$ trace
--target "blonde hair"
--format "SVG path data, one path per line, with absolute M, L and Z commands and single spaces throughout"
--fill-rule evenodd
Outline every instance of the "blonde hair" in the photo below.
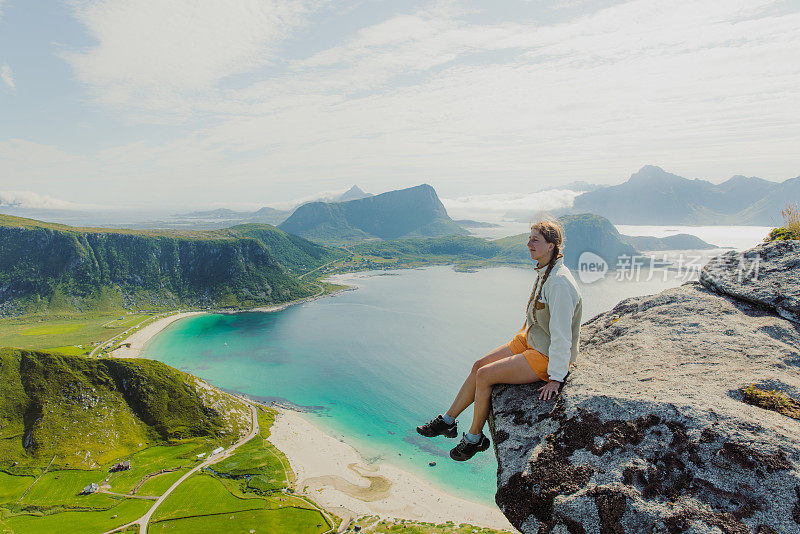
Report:
M 552 254 L 546 270 L 544 276 L 539 276 L 529 298 L 526 308 L 531 305 L 531 301 L 538 302 L 542 292 L 543 286 L 550 274 L 557 260 L 563 256 L 563 251 L 565 247 L 565 241 L 563 229 L 560 223 L 553 219 L 545 218 L 541 218 L 536 222 L 531 224 L 531 231 L 537 231 L 542 235 L 546 242 L 554 244 Z M 534 323 L 536 322 L 535 308 L 533 315 Z

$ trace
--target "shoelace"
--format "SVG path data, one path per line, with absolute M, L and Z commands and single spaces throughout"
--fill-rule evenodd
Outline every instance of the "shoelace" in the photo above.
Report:
M 428 422 L 423 425 L 423 428 L 427 429 L 431 429 L 435 426 L 438 421 L 438 418 Z
M 473 446 L 477 446 L 477 443 L 473 444 L 466 440 L 466 437 L 463 437 L 456 447 L 459 451 L 465 451 L 467 447 L 471 445 Z

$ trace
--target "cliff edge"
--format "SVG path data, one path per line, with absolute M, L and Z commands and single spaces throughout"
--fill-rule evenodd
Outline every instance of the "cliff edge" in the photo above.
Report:
M 514 526 L 524 533 L 764 533 L 800 533 L 800 336 L 800 240 L 769 242 L 742 253 L 730 252 L 711 260 L 697 281 L 650 296 L 627 299 L 583 324 L 579 361 L 556 400 L 538 401 L 535 391 L 542 383 L 515 386 L 500 385 L 493 390 L 490 424 L 499 465 L 496 502 Z M 746 394 L 751 386 L 779 401 L 759 404 Z M 793 409 L 774 411 L 782 405 Z

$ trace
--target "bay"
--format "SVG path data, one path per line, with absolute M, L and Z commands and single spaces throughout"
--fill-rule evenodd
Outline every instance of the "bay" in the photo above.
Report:
M 419 436 L 414 427 L 447 409 L 474 361 L 494 348 L 509 341 L 522 325 L 524 308 L 535 276 L 532 269 L 492 268 L 470 273 L 455 272 L 447 266 L 421 269 L 339 275 L 331 280 L 357 286 L 357 290 L 297 305 L 275 313 L 208 314 L 176 322 L 145 345 L 144 355 L 194 374 L 222 388 L 261 399 L 283 399 L 306 408 L 313 423 L 356 448 L 367 461 L 388 461 L 425 478 L 450 493 L 491 505 L 496 487 L 496 462 L 491 450 L 461 464 L 450 460 L 448 452 L 457 442 L 441 437 L 430 439 Z M 581 284 L 584 306 L 584 321 L 630 296 L 655 293 L 685 281 L 673 273 L 649 277 L 646 270 L 637 279 L 620 279 L 612 273 L 593 284 Z M 459 417 L 459 431 L 467 431 L 472 415 L 471 408 Z

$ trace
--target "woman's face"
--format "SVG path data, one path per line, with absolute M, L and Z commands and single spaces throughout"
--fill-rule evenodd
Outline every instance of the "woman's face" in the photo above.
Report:
M 536 261 L 541 265 L 545 263 L 554 248 L 554 244 L 547 242 L 540 232 L 537 230 L 531 230 L 527 246 L 529 250 L 531 258 Z

